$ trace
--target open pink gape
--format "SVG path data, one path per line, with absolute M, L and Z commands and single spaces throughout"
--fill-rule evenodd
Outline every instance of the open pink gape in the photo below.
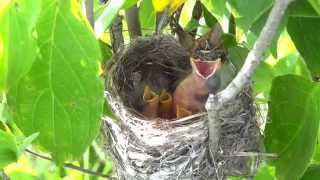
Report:
M 206 61 L 198 59 L 193 59 L 191 60 L 195 67 L 196 73 L 203 78 L 206 79 L 210 78 L 217 70 L 220 66 L 220 59 L 219 59 L 215 61 Z

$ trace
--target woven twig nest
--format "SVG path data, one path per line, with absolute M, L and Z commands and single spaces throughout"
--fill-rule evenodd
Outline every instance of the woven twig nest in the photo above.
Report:
M 220 114 L 221 128 L 221 136 L 218 150 L 213 159 L 209 156 L 208 141 L 207 114 L 204 112 L 180 119 L 173 120 L 159 119 L 148 120 L 140 114 L 143 107 L 142 95 L 144 86 L 148 84 L 156 87 L 156 91 L 164 88 L 172 92 L 175 88 L 178 80 L 189 74 L 191 69 L 188 52 L 171 36 L 154 36 L 156 37 L 142 38 L 138 39 L 126 47 L 122 53 L 115 55 L 113 63 L 108 67 L 108 75 L 106 96 L 108 102 L 116 117 L 116 121 L 109 118 L 104 118 L 104 131 L 107 138 L 107 152 L 111 154 L 114 159 L 119 178 L 128 180 L 163 179 L 221 179 L 229 175 L 240 176 L 252 176 L 252 159 L 243 155 L 243 152 L 259 152 L 260 132 L 256 122 L 256 113 L 252 101 L 250 87 L 247 88 L 221 110 Z

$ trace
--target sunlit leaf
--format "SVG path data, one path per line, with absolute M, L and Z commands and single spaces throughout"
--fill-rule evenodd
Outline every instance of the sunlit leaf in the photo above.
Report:
M 275 172 L 274 167 L 270 166 L 266 164 L 263 165 L 259 168 L 255 177 L 254 180 L 274 180 L 275 176 L 274 178 Z
M 1 130 L 0 131 L 0 169 L 13 162 L 17 161 L 18 157 L 16 142 L 14 136 L 5 132 Z
M 99 37 L 103 34 L 104 31 L 110 27 L 114 19 L 117 15 L 119 11 L 126 1 L 127 0 L 110 0 L 107 6 L 102 13 L 95 22 L 94 24 L 94 28 L 96 36 Z
M 276 169 L 276 175 L 278 180 L 297 180 L 302 176 L 308 165 L 313 154 L 316 142 L 320 116 L 320 88 L 319 84 L 314 83 L 301 77 L 292 75 L 287 75 L 278 77 L 273 82 L 271 92 L 271 101 L 269 108 L 268 117 L 269 121 L 266 126 L 265 133 L 265 138 L 264 142 L 268 153 L 276 153 L 279 157 L 274 162 Z M 295 163 L 292 163 L 293 158 Z
M 141 27 L 143 34 L 148 34 L 148 35 L 152 34 L 155 30 L 156 18 L 156 13 L 152 5 L 152 0 L 143 0 L 140 5 L 139 10 L 139 17 L 141 25 Z
M 15 172 L 11 172 L 9 175 L 10 180 L 34 180 L 38 178 L 33 175 L 29 173 L 16 171 Z
M 218 21 L 222 26 L 224 26 L 226 17 L 230 16 L 229 15 L 229 13 L 226 7 L 226 1 L 224 0 L 201 0 L 202 3 L 205 7 Z
M 152 4 L 155 10 L 155 11 L 160 12 L 164 11 L 166 7 L 167 8 L 168 7 L 171 1 L 172 0 L 152 0 Z
M 242 1 L 236 0 L 230 0 L 227 2 L 229 2 L 232 8 L 232 14 L 233 14 L 235 18 L 236 24 L 238 26 L 245 32 L 250 28 L 253 23 L 257 20 L 266 12 L 271 8 L 273 0 L 240 0 Z
M 319 49 L 320 45 L 320 35 L 319 37 L 320 29 L 320 18 L 310 18 L 294 17 L 290 17 L 289 20 L 287 27 L 288 32 L 296 47 L 304 59 L 310 71 L 311 71 L 312 77 L 316 78 L 320 77 L 320 53 Z
M 0 18 L 0 82 L 0 91 L 4 89 L 7 90 L 16 84 L 30 69 L 32 65 L 36 55 L 36 42 L 32 35 L 32 29 L 37 18 L 29 12 L 37 9 L 32 9 L 32 4 L 36 4 L 42 1 L 37 1 L 27 2 L 27 0 L 22 0 L 17 2 L 11 2 L 8 6 L 4 13 Z M 25 7 L 27 3 L 28 4 L 28 8 Z
M 139 0 L 126 0 L 126 1 L 123 6 L 122 8 L 127 9 L 131 7 L 136 4 Z
M 320 13 L 320 0 L 308 0 L 309 2 L 312 6 L 317 12 L 319 15 Z
M 60 0 L 44 0 L 41 10 L 41 16 L 37 25 L 38 37 L 38 42 L 40 49 L 41 56 L 37 57 L 30 71 L 19 83 L 9 95 L 8 101 L 12 108 L 14 120 L 23 133 L 28 136 L 36 132 L 40 133 L 39 138 L 36 139 L 43 147 L 49 151 L 57 162 L 61 162 L 68 158 L 76 158 L 80 156 L 95 137 L 99 128 L 103 105 L 103 85 L 99 75 L 99 68 L 102 58 L 100 52 L 99 45 L 84 18 L 80 19 L 72 15 L 69 2 Z
M 203 16 L 205 20 L 207 26 L 210 27 L 214 27 L 214 26 L 217 22 L 217 20 L 207 9 L 203 4 Z
M 196 3 L 196 1 L 192 0 L 187 0 L 184 4 L 182 9 L 181 12 L 180 16 L 179 23 L 182 27 L 186 27 L 188 23 L 192 20 L 192 15 L 193 9 Z

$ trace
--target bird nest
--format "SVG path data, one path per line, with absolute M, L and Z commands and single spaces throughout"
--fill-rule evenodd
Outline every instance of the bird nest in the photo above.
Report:
M 143 108 L 142 92 L 146 85 L 152 85 L 157 93 L 162 89 L 166 89 L 172 93 L 176 87 L 177 82 L 188 74 L 191 70 L 189 53 L 171 36 L 156 36 L 137 39 L 126 47 L 123 51 L 114 56 L 112 63 L 107 68 L 108 75 L 106 97 L 116 119 L 104 118 L 104 133 L 107 138 L 106 151 L 111 154 L 114 160 L 119 179 L 135 179 L 139 180 L 152 179 L 222 179 L 228 176 L 254 176 L 254 165 L 257 161 L 249 156 L 250 152 L 260 152 L 260 131 L 256 121 L 256 111 L 252 101 L 250 87 L 245 88 L 232 102 L 225 105 L 220 112 L 221 132 L 218 147 L 218 151 L 214 156 L 210 156 L 210 151 L 208 147 L 208 123 L 206 111 L 179 119 L 167 119 L 155 118 L 151 120 L 140 114 Z

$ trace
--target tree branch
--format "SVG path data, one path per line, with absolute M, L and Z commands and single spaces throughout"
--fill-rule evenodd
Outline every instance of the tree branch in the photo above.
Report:
M 266 23 L 263 28 L 258 38 L 255 43 L 253 49 L 249 53 L 247 57 L 243 66 L 237 75 L 232 81 L 225 89 L 220 92 L 216 94 L 210 94 L 206 104 L 206 108 L 208 112 L 209 126 L 209 132 L 210 148 L 214 151 L 216 150 L 217 142 L 217 138 L 219 139 L 220 122 L 219 121 L 219 111 L 222 106 L 234 98 L 242 91 L 245 86 L 249 84 L 252 76 L 257 67 L 263 60 L 263 54 L 266 49 L 272 41 L 276 33 L 276 31 L 285 12 L 288 6 L 293 0 L 276 0 L 274 5 L 270 13 Z
M 142 35 L 140 24 L 139 17 L 139 11 L 136 5 L 134 5 L 125 11 L 126 18 L 127 22 L 128 28 L 130 39 L 134 39 Z
M 111 177 L 111 176 L 103 174 L 97 172 L 82 168 L 82 167 L 77 166 L 70 163 L 63 163 L 64 167 L 80 171 L 84 173 L 89 174 L 95 176 L 97 176 L 110 179 L 115 179 Z M 25 151 L 34 156 L 45 160 L 52 161 L 52 159 L 48 157 L 41 155 L 30 150 L 26 149 Z
M 122 32 L 122 26 L 123 28 L 122 21 L 122 17 L 118 15 L 114 20 L 114 21 L 110 29 L 110 35 L 112 46 L 113 52 L 116 53 L 119 51 L 121 51 L 121 48 L 124 43 L 124 40 Z

